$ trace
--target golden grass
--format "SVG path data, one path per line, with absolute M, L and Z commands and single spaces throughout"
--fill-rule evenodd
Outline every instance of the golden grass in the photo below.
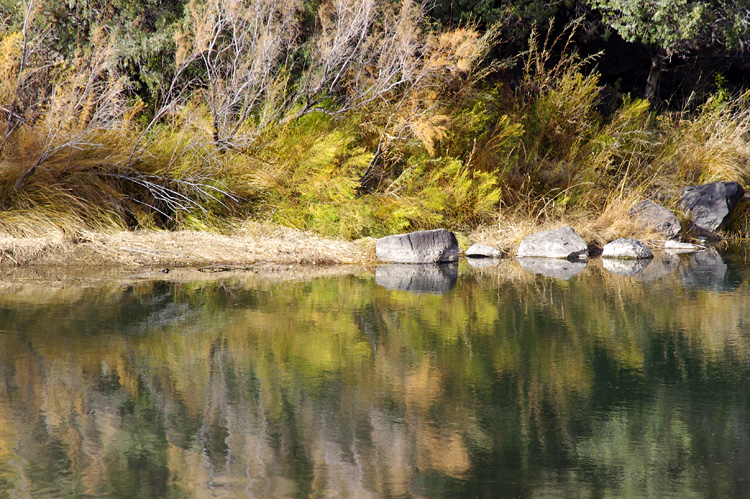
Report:
M 246 266 L 263 263 L 276 264 L 336 265 L 362 263 L 372 261 L 374 240 L 350 241 L 333 238 L 324 238 L 311 233 L 260 222 L 249 221 L 238 227 L 232 234 L 222 234 L 194 231 L 161 231 L 157 230 L 94 232 L 82 232 L 72 235 L 59 231 L 51 233 L 45 237 L 20 237 L 10 234 L 0 233 L 0 265 L 67 265 L 98 266 L 109 265 L 170 267 L 179 266 L 207 266 L 211 265 Z
M 558 215 L 547 213 L 543 210 L 536 212 L 541 215 L 533 218 L 528 215 L 533 212 L 533 207 L 518 207 L 500 215 L 494 224 L 478 227 L 469 234 L 469 239 L 474 242 L 497 246 L 506 254 L 514 254 L 522 239 L 536 232 L 555 229 L 564 226 L 570 226 L 591 245 L 599 247 L 617 238 L 634 238 L 654 247 L 662 247 L 665 237 L 657 232 L 641 224 L 630 214 L 630 210 L 643 198 L 637 193 L 624 197 L 612 196 L 601 214 L 586 212 Z

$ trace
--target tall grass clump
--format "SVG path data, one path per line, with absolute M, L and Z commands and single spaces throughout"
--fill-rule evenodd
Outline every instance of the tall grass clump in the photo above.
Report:
M 730 98 L 722 93 L 711 96 L 698 110 L 697 114 L 682 113 L 674 117 L 665 117 L 662 123 L 664 128 L 673 130 L 663 151 L 661 161 L 670 166 L 673 173 L 686 183 L 704 183 L 722 180 L 746 183 L 750 172 L 750 107 L 750 92 Z

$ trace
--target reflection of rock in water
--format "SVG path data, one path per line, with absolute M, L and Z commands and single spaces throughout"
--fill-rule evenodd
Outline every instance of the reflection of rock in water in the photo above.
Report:
M 602 260 L 604 268 L 609 271 L 618 275 L 625 276 L 633 276 L 642 272 L 649 266 L 652 260 L 648 259 L 632 260 L 604 258 Z
M 545 276 L 564 280 L 568 280 L 584 270 L 587 264 L 587 261 L 571 261 L 563 259 L 547 258 L 524 257 L 517 259 L 523 269 L 531 272 L 541 274 Z
M 493 266 L 496 266 L 502 261 L 498 258 L 466 258 L 467 263 L 472 267 L 477 268 L 485 268 Z
M 648 266 L 641 272 L 634 276 L 636 279 L 643 282 L 652 282 L 667 276 L 675 272 L 680 265 L 680 258 L 678 255 L 668 252 L 656 253 L 655 257 Z
M 680 278 L 683 286 L 687 288 L 692 288 L 709 289 L 718 292 L 729 291 L 733 291 L 741 284 L 742 280 L 734 268 L 725 263 L 717 251 L 713 247 L 704 251 L 692 254 L 689 259 L 685 260 L 680 268 Z
M 415 293 L 421 293 L 444 294 L 449 292 L 457 282 L 458 274 L 458 264 L 391 264 L 377 267 L 375 273 L 376 284 L 391 289 L 403 290 Z

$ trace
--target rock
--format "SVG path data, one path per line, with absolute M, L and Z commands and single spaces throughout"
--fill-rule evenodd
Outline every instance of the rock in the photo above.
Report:
M 650 259 L 628 259 L 606 258 L 602 260 L 604 268 L 609 271 L 618 275 L 627 277 L 636 275 L 641 273 L 648 267 L 652 260 Z
M 523 257 L 517 259 L 523 269 L 537 274 L 541 274 L 545 276 L 563 280 L 568 280 L 583 271 L 587 265 L 587 261 L 573 261 L 562 259 L 553 259 L 545 257 Z
M 494 247 L 478 243 L 471 245 L 465 252 L 466 257 L 471 258 L 501 258 L 502 254 L 500 250 Z
M 455 285 L 458 278 L 458 264 L 392 264 L 378 266 L 375 271 L 375 278 L 378 285 L 394 290 L 402 290 L 414 293 L 447 294 Z
M 693 224 L 698 228 L 706 231 L 713 232 L 723 227 L 744 194 L 744 190 L 741 185 L 735 182 L 717 182 L 685 188 L 680 199 L 680 207 L 689 213 Z
M 383 261 L 395 263 L 444 263 L 457 261 L 459 252 L 457 239 L 453 233 L 444 229 L 435 229 L 437 230 L 420 231 L 404 234 L 387 236 L 376 240 L 376 257 Z
M 706 250 L 706 247 L 699 245 L 672 240 L 666 240 L 664 246 L 665 250 L 672 253 L 689 253 Z
M 602 257 L 605 258 L 632 259 L 636 260 L 653 258 L 653 254 L 644 244 L 634 239 L 622 238 L 610 242 L 603 247 Z
M 585 241 L 570 227 L 562 227 L 554 230 L 538 232 L 530 235 L 523 239 L 520 244 L 516 256 L 520 258 L 527 257 L 563 258 L 564 259 L 588 259 L 588 247 Z
M 630 211 L 631 215 L 636 217 L 642 225 L 658 232 L 670 239 L 678 236 L 681 230 L 681 225 L 677 217 L 671 211 L 664 207 L 657 204 L 650 200 L 643 200 L 635 205 Z

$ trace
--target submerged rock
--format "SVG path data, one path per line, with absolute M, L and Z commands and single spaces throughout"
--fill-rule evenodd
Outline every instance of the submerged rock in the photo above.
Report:
M 726 223 L 739 202 L 744 195 L 744 190 L 741 185 L 736 182 L 716 182 L 708 184 L 688 187 L 684 189 L 679 202 L 680 207 L 688 212 L 692 222 L 698 229 L 713 232 L 723 227 Z
M 653 258 L 653 253 L 643 244 L 635 239 L 621 238 L 610 242 L 603 247 L 602 257 L 606 259 L 632 259 L 636 260 Z
M 582 238 L 570 227 L 563 227 L 553 230 L 543 231 L 532 234 L 523 239 L 520 244 L 517 253 L 517 258 L 531 257 L 535 257 L 569 259 L 584 259 L 588 258 L 588 246 L 583 238 Z
M 408 291 L 414 293 L 447 294 L 455 285 L 458 278 L 458 264 L 392 264 L 378 266 L 375 271 L 376 283 L 388 289 Z
M 502 253 L 498 248 L 478 243 L 475 243 L 467 249 L 465 253 L 466 257 L 474 259 L 477 258 L 481 259 L 484 258 L 502 258 Z
M 377 240 L 376 245 L 376 257 L 383 261 L 395 263 L 445 263 L 458 261 L 459 252 L 457 239 L 453 233 L 444 229 L 435 229 L 437 230 L 420 231 L 404 234 L 387 236 Z
M 618 275 L 627 277 L 636 275 L 641 273 L 648 267 L 652 260 L 650 259 L 629 259 L 605 258 L 602 261 L 603 267 L 607 270 Z
M 572 261 L 568 260 L 542 257 L 523 257 L 517 259 L 524 270 L 550 277 L 563 280 L 568 280 L 583 271 L 587 265 L 587 261 Z
M 642 225 L 656 231 L 670 239 L 678 236 L 681 230 L 681 225 L 678 218 L 668 209 L 649 200 L 643 200 L 635 205 L 630 211 L 631 215 L 635 216 Z

